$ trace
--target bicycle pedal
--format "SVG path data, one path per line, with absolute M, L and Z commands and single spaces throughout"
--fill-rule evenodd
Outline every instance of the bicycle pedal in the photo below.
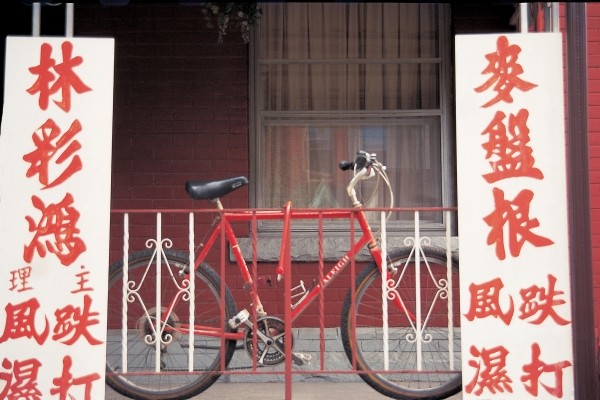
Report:
M 300 366 L 305 364 L 310 364 L 312 357 L 311 355 L 306 353 L 294 352 L 292 358 L 295 363 Z
M 228 321 L 229 325 L 232 329 L 236 329 L 237 328 L 248 320 L 250 316 L 250 313 L 245 309 L 241 311 L 237 314 L 237 315 L 233 317 Z

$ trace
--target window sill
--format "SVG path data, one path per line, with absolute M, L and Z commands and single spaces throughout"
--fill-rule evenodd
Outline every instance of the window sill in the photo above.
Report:
M 318 238 L 300 237 L 292 238 L 291 251 L 291 258 L 293 262 L 313 262 L 319 260 L 319 245 Z M 256 262 L 278 262 L 280 257 L 281 242 L 281 238 L 273 237 L 259 237 L 257 245 Z M 338 237 L 329 237 L 323 239 L 324 261 L 337 261 L 343 257 L 350 247 L 350 240 L 346 237 L 340 236 Z M 253 260 L 252 238 L 238 238 L 238 241 L 244 257 L 248 262 Z M 395 236 L 387 238 L 387 250 L 388 252 L 396 248 L 408 246 L 405 241 L 409 236 Z M 423 243 L 434 247 L 446 248 L 446 236 L 425 236 L 429 239 L 429 243 Z M 362 262 L 371 260 L 368 249 L 364 248 L 356 257 L 356 261 Z M 450 239 L 452 252 L 458 252 L 458 237 L 454 236 Z M 234 258 L 230 251 L 230 260 Z

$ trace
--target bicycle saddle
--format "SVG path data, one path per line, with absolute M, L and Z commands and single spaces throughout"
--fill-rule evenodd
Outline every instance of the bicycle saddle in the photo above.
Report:
M 221 197 L 249 183 L 248 180 L 245 176 L 241 176 L 237 177 L 222 180 L 204 181 L 186 181 L 186 190 L 190 197 L 197 200 L 206 199 L 213 200 Z

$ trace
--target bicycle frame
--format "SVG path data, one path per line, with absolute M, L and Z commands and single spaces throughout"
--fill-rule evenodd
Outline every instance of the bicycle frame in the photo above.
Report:
M 363 235 L 350 246 L 349 250 L 343 255 L 323 277 L 322 282 L 317 282 L 304 297 L 297 302 L 291 311 L 291 320 L 294 321 L 335 279 L 354 260 L 356 255 L 367 245 L 373 259 L 381 270 L 382 262 L 382 252 L 372 231 L 362 208 L 358 207 L 354 209 L 336 209 L 321 211 L 306 209 L 293 210 L 288 213 L 292 220 L 307 219 L 348 219 L 352 223 L 357 220 Z M 286 209 L 290 210 L 291 206 L 289 202 L 282 210 L 232 211 L 222 210 L 218 216 L 219 222 L 212 227 L 206 242 L 202 244 L 202 249 L 194 261 L 194 272 L 205 259 L 219 237 L 224 234 L 226 239 L 229 244 L 246 287 L 250 288 L 250 295 L 255 312 L 262 312 L 262 304 L 258 293 L 254 290 L 255 286 L 247 263 L 243 255 L 231 223 L 238 222 L 250 222 L 254 220 L 283 220 L 286 215 Z M 223 336 L 227 339 L 239 340 L 243 338 L 243 333 L 227 333 L 211 328 L 195 325 L 193 329 L 195 334 L 217 337 Z M 281 258 L 277 271 L 283 276 L 291 265 L 284 265 L 284 258 Z M 167 316 L 176 304 L 172 303 L 166 308 L 163 318 Z M 184 333 L 189 332 L 190 326 L 182 325 L 177 329 Z M 289 245 L 287 236 L 283 234 L 282 249 Z M 394 302 L 399 309 L 404 309 L 399 299 L 394 297 Z
M 284 220 L 284 225 L 279 266 L 277 270 L 279 276 L 283 276 L 290 266 L 284 263 L 289 257 L 284 257 L 284 250 L 290 246 L 290 220 L 305 219 L 349 219 L 351 232 L 354 232 L 354 221 L 358 222 L 362 235 L 357 242 L 353 240 L 349 249 L 345 254 L 324 276 L 322 281 L 314 285 L 292 308 L 289 320 L 293 322 L 346 267 L 355 260 L 355 256 L 366 246 L 380 271 L 382 270 L 382 252 L 367 220 L 362 204 L 358 199 L 354 188 L 359 181 L 375 176 L 375 169 L 384 177 L 389 186 L 389 182 L 385 174 L 385 167 L 375 161 L 375 156 L 364 152 L 358 152 L 356 161 L 360 166 L 347 187 L 347 191 L 354 208 L 350 209 L 315 210 L 305 209 L 291 210 L 291 201 L 279 210 L 257 210 L 253 211 L 243 210 L 224 210 L 219 198 L 214 199 L 219 213 L 217 217 L 220 223 L 214 225 L 208 237 L 194 263 L 194 270 L 189 273 L 194 273 L 205 259 L 219 236 L 223 235 L 230 246 L 246 287 L 251 289 L 250 296 L 255 314 L 265 315 L 261 301 L 231 224 L 233 222 L 248 222 L 260 220 Z M 221 332 L 217 329 L 198 326 L 193 327 L 182 325 L 177 330 L 186 333 L 193 329 L 195 334 L 211 336 L 223 336 L 227 339 L 233 339 L 238 340 L 243 338 L 243 333 L 231 333 Z M 391 301 L 399 310 L 403 310 L 409 319 L 414 321 L 416 317 L 405 308 L 399 296 L 392 296 Z M 162 317 L 165 322 L 175 305 L 175 298 Z M 347 169 L 355 163 L 347 164 L 344 168 L 340 162 L 340 168 Z M 373 163 L 378 164 L 375 168 L 370 168 Z

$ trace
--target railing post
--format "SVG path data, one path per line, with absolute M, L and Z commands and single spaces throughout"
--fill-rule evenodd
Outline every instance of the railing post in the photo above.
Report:
M 195 333 L 193 327 L 195 326 L 195 272 L 194 265 L 195 259 L 194 245 L 195 241 L 194 230 L 195 225 L 194 222 L 194 216 L 193 212 L 190 212 L 188 221 L 189 229 L 188 233 L 189 243 L 189 249 L 188 247 L 189 255 L 189 297 L 190 301 L 189 310 L 189 326 L 192 327 L 189 331 L 189 344 L 188 367 L 189 372 L 193 371 L 194 364 L 193 360 L 194 354 L 194 335 Z
M 325 291 L 322 290 L 319 295 L 319 323 L 320 345 L 319 349 L 320 359 L 320 369 L 325 371 L 325 315 Z M 324 280 L 324 249 L 323 226 L 323 218 L 322 213 L 319 213 L 318 228 L 318 238 L 319 278 L 319 285 L 322 289 L 325 285 Z
M 387 248 L 386 215 L 385 211 L 381 211 L 381 251 L 382 263 L 381 267 L 382 281 L 382 296 L 383 334 L 384 371 L 389 369 L 389 345 L 388 312 L 387 293 L 388 295 L 387 274 Z
M 416 301 L 415 310 L 416 320 L 415 324 L 416 344 L 417 370 L 422 371 L 422 321 L 421 298 L 421 281 L 420 266 L 421 248 L 420 225 L 420 216 L 419 211 L 415 211 L 414 217 L 415 231 L 415 247 L 414 251 L 415 259 L 415 303 Z
M 452 280 L 452 259 L 451 236 L 451 212 L 446 210 L 446 256 L 447 278 L 447 286 L 448 294 L 447 298 L 448 304 L 448 341 L 449 363 L 449 369 L 454 371 L 454 336 L 453 313 L 453 293 L 452 289 L 454 284 Z
M 226 318 L 225 290 L 226 284 L 226 253 L 227 249 L 226 232 L 226 220 L 224 217 L 224 212 L 221 208 L 219 211 L 219 224 L 221 224 L 220 233 L 220 266 L 219 270 L 220 280 L 220 285 L 219 292 L 223 303 L 220 308 L 221 320 L 227 323 Z M 221 334 L 220 341 L 220 367 L 223 372 L 226 368 L 225 349 L 225 337 Z
M 128 373 L 128 354 L 127 350 L 128 346 L 128 326 L 127 322 L 128 304 L 127 297 L 128 299 L 128 285 L 129 275 L 128 277 L 129 267 L 128 263 L 129 259 L 129 214 L 125 212 L 123 219 L 123 270 L 122 293 L 121 302 L 122 300 L 121 336 L 121 345 L 123 350 L 122 353 L 122 367 L 123 373 Z
M 350 261 L 350 279 L 351 308 L 351 316 L 350 314 L 352 330 L 350 333 L 352 343 L 357 343 L 357 329 L 356 306 L 356 287 L 355 283 L 356 279 L 356 255 L 352 254 Z M 354 247 L 355 239 L 355 212 L 353 211 L 350 215 L 350 248 Z M 353 347 L 351 363 L 353 371 L 357 369 L 356 347 Z
M 252 244 L 252 269 L 253 287 L 252 289 L 253 293 L 257 293 L 258 271 L 258 224 L 256 211 L 253 211 L 251 224 Z M 251 314 L 252 320 L 252 324 L 255 328 L 252 337 L 253 344 L 252 345 L 253 350 L 252 359 L 252 371 L 256 373 L 258 366 L 258 359 L 257 355 L 258 349 L 258 345 L 257 330 L 258 324 L 257 322 L 258 318 L 255 306 Z
M 292 340 L 290 340 L 292 336 L 291 304 L 292 306 L 291 291 L 292 287 L 291 282 L 292 273 L 291 268 L 291 204 L 288 202 L 285 207 L 284 214 L 282 241 L 283 266 L 285 271 L 284 280 L 284 289 L 285 311 L 284 317 L 285 341 L 285 400 L 292 400 Z
M 162 289 L 161 285 L 162 281 L 161 275 L 162 249 L 162 214 L 158 211 L 156 218 L 156 286 L 156 291 L 155 295 L 156 307 L 156 313 L 155 332 L 156 336 L 155 341 L 155 351 L 157 356 L 155 358 L 155 372 L 160 372 L 161 368 L 161 342 L 162 338 L 161 329 L 162 312 L 161 299 L 161 293 Z

